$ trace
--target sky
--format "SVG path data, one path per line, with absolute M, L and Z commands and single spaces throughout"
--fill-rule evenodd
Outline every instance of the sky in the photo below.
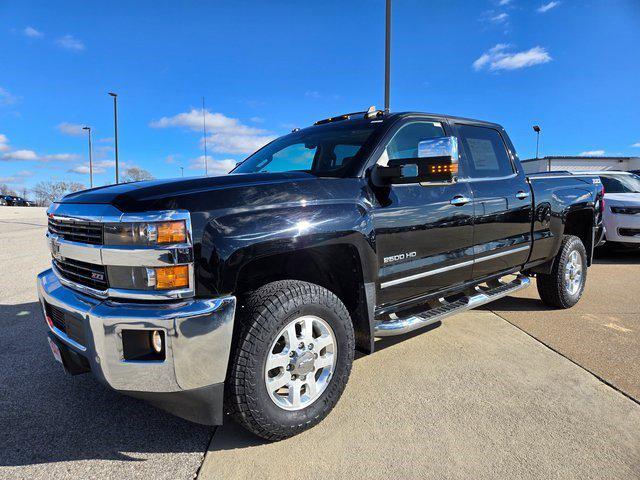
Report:
M 384 0 L 326 0 L 322 2 L 264 1 L 156 1 L 68 2 L 0 0 L 0 180 L 19 192 L 43 180 L 65 180 L 89 184 L 87 137 L 81 126 L 92 126 L 95 186 L 114 182 L 113 101 L 108 92 L 118 93 L 119 153 L 121 169 L 137 165 L 159 178 L 186 176 L 204 175 L 202 96 L 206 106 L 208 173 L 222 174 L 269 140 L 322 118 L 383 105 L 384 73 Z M 534 124 L 541 126 L 540 155 L 640 155 L 640 0 L 559 0 L 555 1 L 491 0 L 457 1 L 395 0 L 393 7 L 391 110 L 435 112 L 499 122 L 507 129 L 522 159 L 535 156 Z

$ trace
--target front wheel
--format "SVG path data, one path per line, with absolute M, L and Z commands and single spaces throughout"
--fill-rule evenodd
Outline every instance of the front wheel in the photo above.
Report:
M 240 316 L 226 389 L 226 407 L 237 422 L 257 435 L 269 440 L 280 440 L 297 434 L 319 423 L 333 408 L 342 394 L 350 374 L 354 353 L 354 331 L 347 309 L 333 293 L 317 285 L 299 281 L 278 281 L 263 286 L 248 296 Z
M 586 250 L 581 240 L 577 236 L 565 235 L 550 274 L 537 274 L 537 289 L 543 302 L 552 307 L 565 309 L 574 306 L 582 296 L 585 287 L 587 272 L 587 259 Z

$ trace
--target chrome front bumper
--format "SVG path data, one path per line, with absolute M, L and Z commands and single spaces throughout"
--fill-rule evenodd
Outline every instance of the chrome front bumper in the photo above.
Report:
M 62 285 L 53 271 L 49 269 L 37 276 L 38 291 L 43 310 L 46 303 L 82 319 L 86 345 L 81 345 L 56 328 L 49 327 L 52 333 L 66 346 L 87 359 L 93 373 L 100 381 L 121 392 L 146 399 L 181 416 L 200 423 L 217 424 L 217 417 L 221 417 L 222 386 L 226 376 L 232 337 L 236 300 L 234 296 L 212 299 L 186 299 L 170 303 L 132 303 L 94 298 Z M 123 354 L 122 329 L 163 330 L 166 341 L 166 357 L 164 361 L 126 361 Z M 213 387 L 215 391 L 215 412 L 210 409 L 207 415 L 188 413 L 201 403 L 207 403 L 207 396 Z M 189 408 L 175 408 L 183 392 Z M 174 410 L 186 410 L 186 414 Z

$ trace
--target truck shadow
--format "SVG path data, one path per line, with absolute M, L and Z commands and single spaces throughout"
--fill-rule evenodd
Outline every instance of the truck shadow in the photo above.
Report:
M 146 462 L 145 454 L 170 453 L 203 453 L 207 448 L 214 429 L 182 420 L 135 399 L 118 394 L 99 383 L 90 375 L 68 376 L 53 358 L 46 340 L 46 326 L 42 318 L 38 301 L 15 305 L 0 305 L 0 389 L 0 466 L 19 466 L 55 462 L 95 459 Z M 133 452 L 134 457 L 124 452 Z

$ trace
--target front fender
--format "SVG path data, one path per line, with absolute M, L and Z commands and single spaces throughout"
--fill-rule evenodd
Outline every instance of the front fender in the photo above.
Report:
M 196 250 L 197 261 L 196 274 L 198 295 L 217 295 L 221 292 L 234 292 L 239 273 L 246 264 L 259 258 L 294 251 L 339 244 L 349 244 L 357 249 L 361 263 L 364 282 L 374 281 L 376 257 L 373 245 L 373 230 L 369 213 L 365 205 L 358 202 L 331 203 L 319 202 L 302 205 L 282 205 L 261 210 L 230 212 L 208 220 L 203 230 L 200 248 Z

